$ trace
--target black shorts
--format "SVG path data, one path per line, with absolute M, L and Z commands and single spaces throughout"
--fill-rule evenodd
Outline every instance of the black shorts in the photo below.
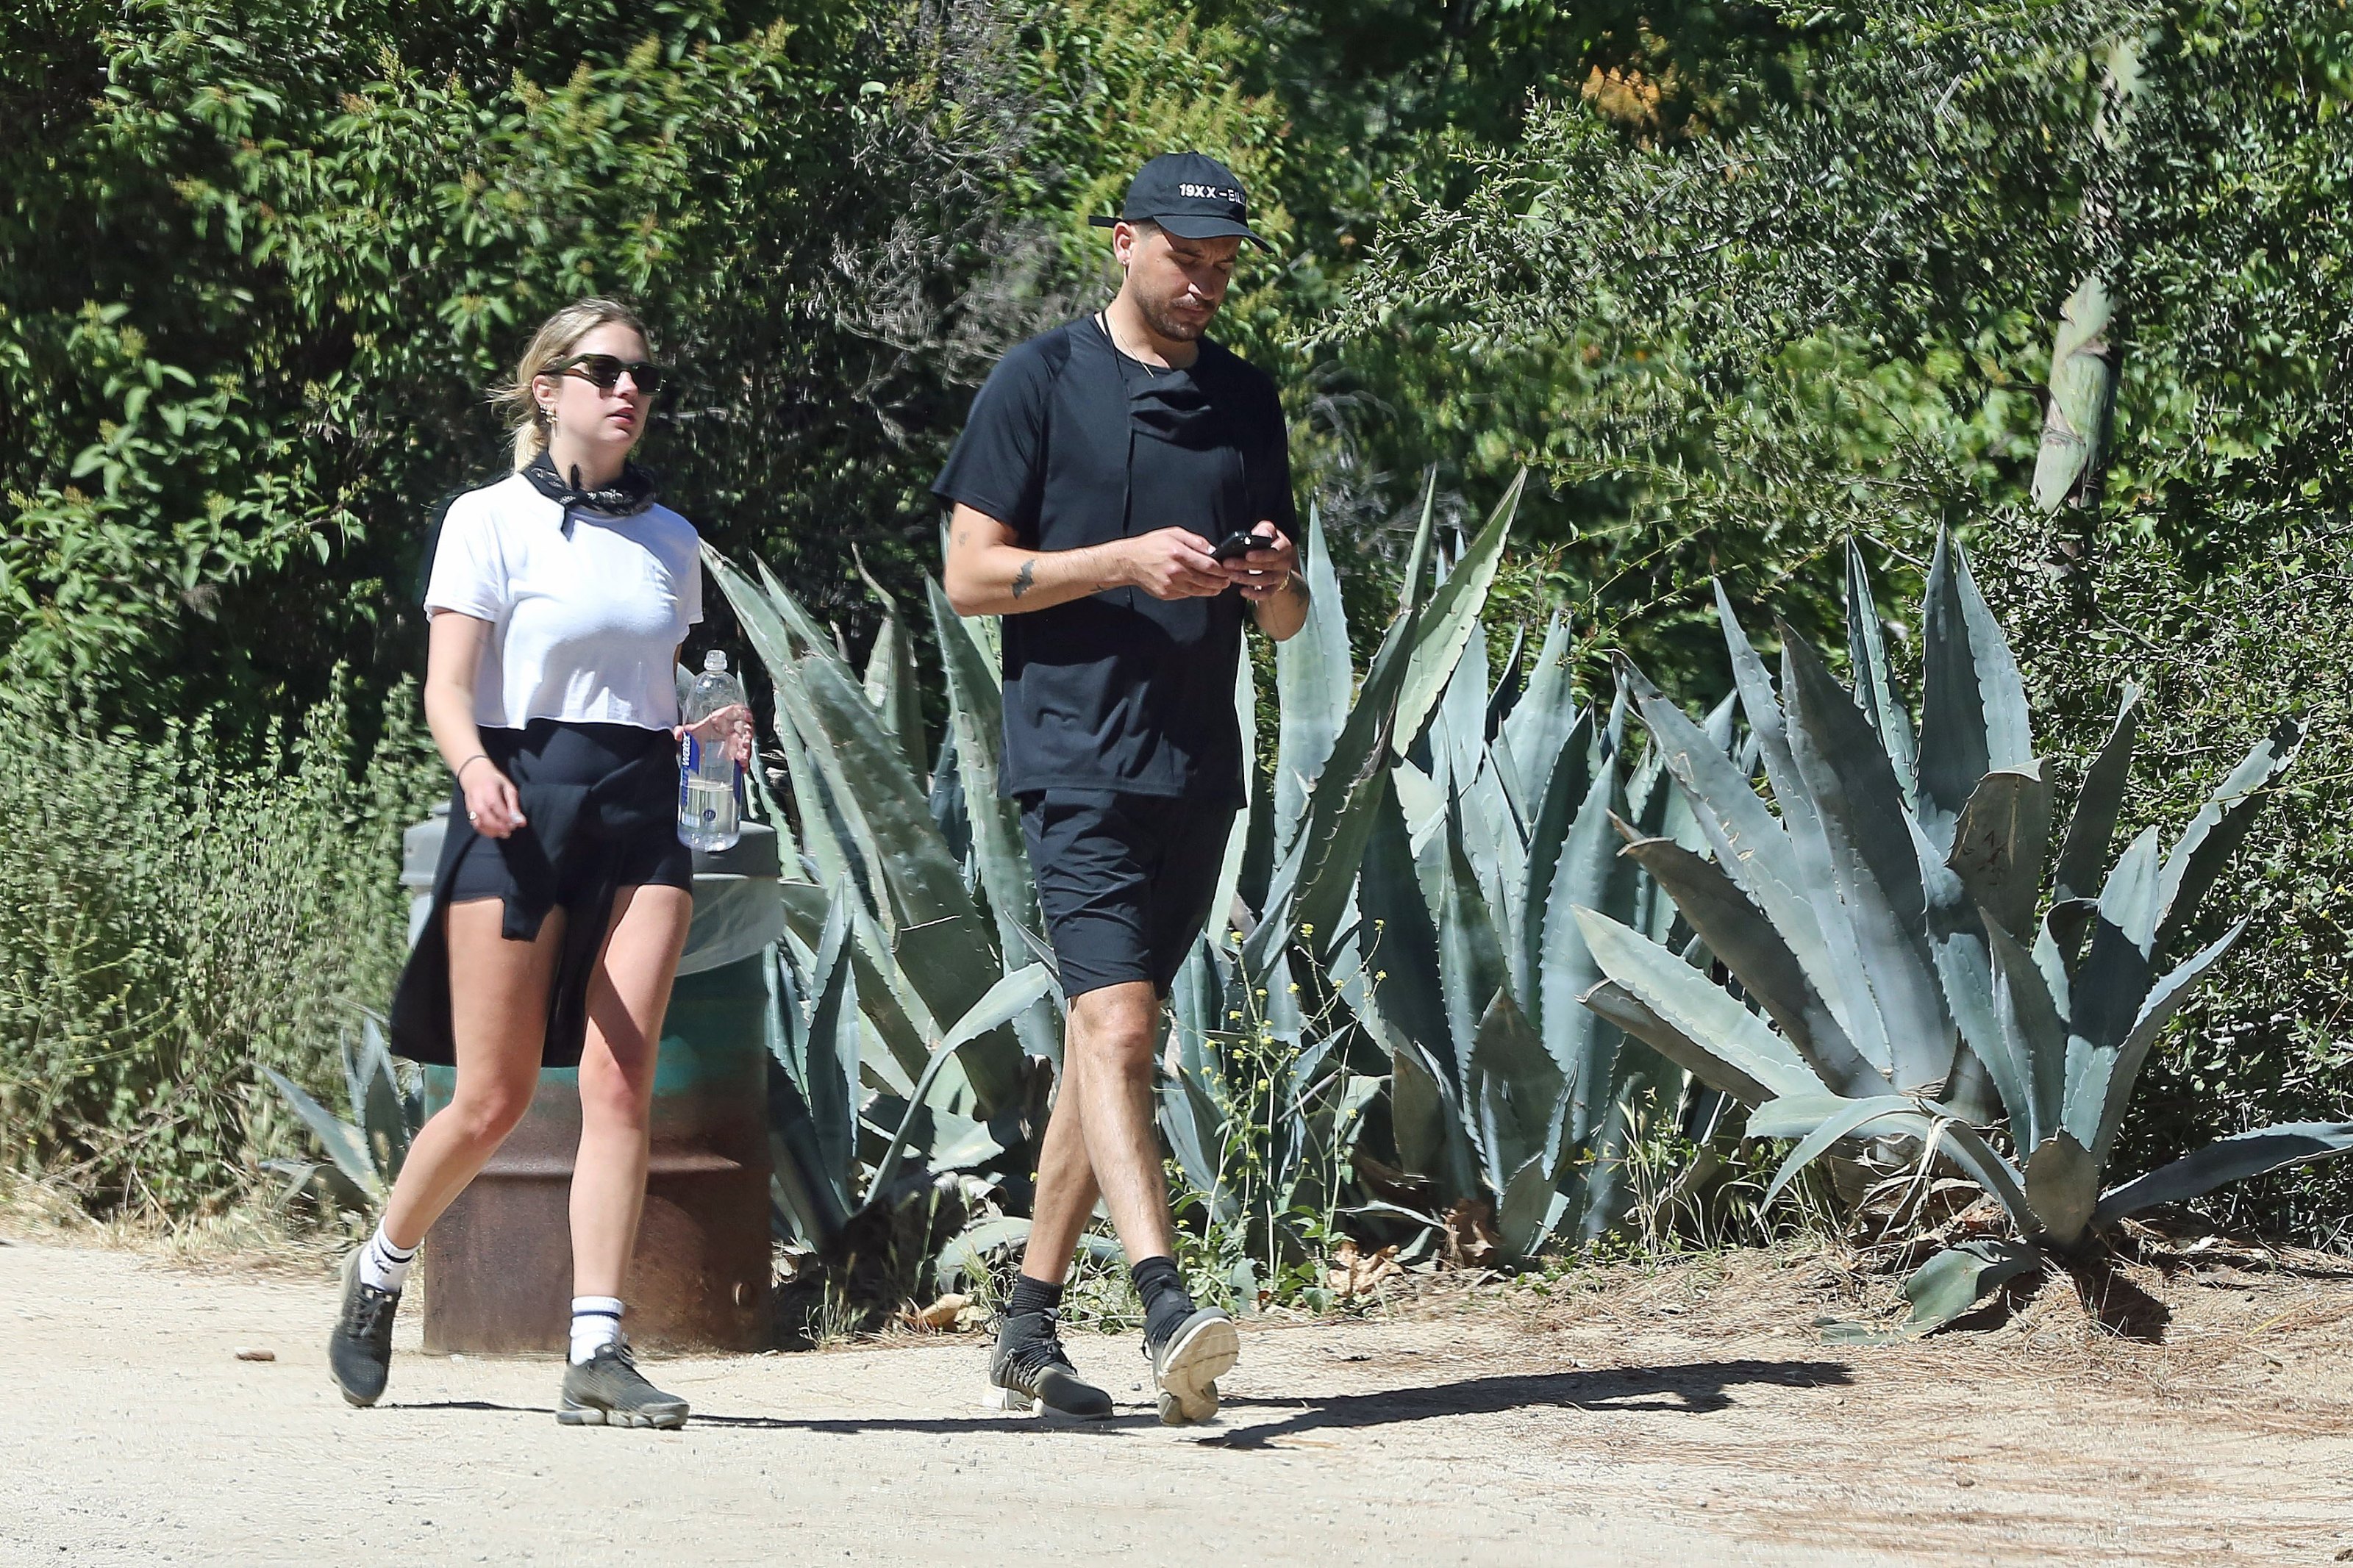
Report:
M 1104 792 L 1050 790 L 1021 795 L 1022 823 L 1040 903 L 1067 998 L 1116 984 L 1144 980 L 1165 996 L 1209 915 L 1236 810 L 1232 805 Z
M 578 723 L 540 720 L 521 730 L 483 729 L 480 742 L 492 764 L 532 793 L 574 786 L 588 789 L 592 798 L 619 774 L 648 799 L 603 803 L 617 810 L 584 810 L 552 860 L 530 822 L 503 840 L 474 836 L 450 869 L 447 898 L 451 904 L 490 898 L 519 899 L 534 908 L 573 907 L 582 892 L 599 884 L 615 888 L 646 885 L 693 889 L 692 850 L 678 839 L 674 816 L 675 775 L 642 765 L 653 752 L 673 752 L 676 745 L 670 732 L 610 723 Z M 617 832 L 604 824 L 612 817 L 632 818 L 638 825 Z M 452 809 L 463 816 L 462 790 Z

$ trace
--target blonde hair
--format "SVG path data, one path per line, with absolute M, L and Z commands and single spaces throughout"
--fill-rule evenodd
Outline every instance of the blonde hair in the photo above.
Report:
M 513 469 L 521 471 L 547 447 L 547 421 L 533 392 L 533 381 L 570 357 L 585 337 L 603 325 L 623 325 L 636 331 L 647 343 L 649 356 L 652 353 L 650 336 L 632 309 L 609 298 L 591 297 L 571 301 L 548 317 L 533 335 L 517 363 L 513 380 L 492 390 L 491 401 L 506 416 L 512 435 Z

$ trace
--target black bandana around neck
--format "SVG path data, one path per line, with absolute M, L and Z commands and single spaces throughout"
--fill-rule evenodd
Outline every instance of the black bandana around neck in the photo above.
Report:
M 624 518 L 639 514 L 655 503 L 658 487 L 654 476 L 633 462 L 626 462 L 620 475 L 611 485 L 587 490 L 577 486 L 578 470 L 575 465 L 569 478 L 559 475 L 548 453 L 543 449 L 522 471 L 537 491 L 565 508 L 567 535 L 570 512 L 575 509 L 611 518 Z

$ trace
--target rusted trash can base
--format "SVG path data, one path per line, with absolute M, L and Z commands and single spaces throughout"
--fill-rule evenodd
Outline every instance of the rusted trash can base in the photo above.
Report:
M 691 1156 L 654 1163 L 628 1281 L 624 1329 L 638 1346 L 670 1351 L 755 1351 L 767 1346 L 771 1266 L 766 1246 L 769 1199 L 766 1173 L 731 1163 Z M 568 1160 L 556 1169 L 528 1172 L 509 1167 L 494 1188 L 469 1188 L 432 1229 L 423 1252 L 427 1288 L 422 1344 L 428 1354 L 560 1352 L 566 1349 L 573 1289 Z M 466 1280 L 463 1289 L 436 1289 L 435 1280 Z M 740 1243 L 747 1234 L 762 1240 L 756 1254 Z
M 765 1123 L 767 958 L 756 955 L 677 980 L 655 1077 L 648 1192 L 623 1299 L 625 1332 L 639 1346 L 677 1350 L 750 1351 L 766 1348 L 770 1333 L 770 1152 Z M 568 1194 L 582 1127 L 576 1070 L 543 1071 L 531 1109 L 481 1173 L 433 1227 L 425 1243 L 424 1348 L 431 1353 L 500 1353 L 561 1351 L 566 1346 L 573 1285 Z M 428 1110 L 447 1105 L 455 1084 L 452 1069 L 435 1068 L 425 1075 Z

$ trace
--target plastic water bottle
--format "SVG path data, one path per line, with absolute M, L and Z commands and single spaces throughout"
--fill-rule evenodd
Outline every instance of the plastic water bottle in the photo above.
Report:
M 748 701 L 740 682 L 728 670 L 725 654 L 714 649 L 706 654 L 702 674 L 694 680 L 686 697 L 681 720 L 689 727 L 681 744 L 678 832 L 681 841 L 699 851 L 716 851 L 731 847 L 740 840 L 743 770 L 733 759 L 723 738 L 705 740 L 691 728 L 723 709 Z

